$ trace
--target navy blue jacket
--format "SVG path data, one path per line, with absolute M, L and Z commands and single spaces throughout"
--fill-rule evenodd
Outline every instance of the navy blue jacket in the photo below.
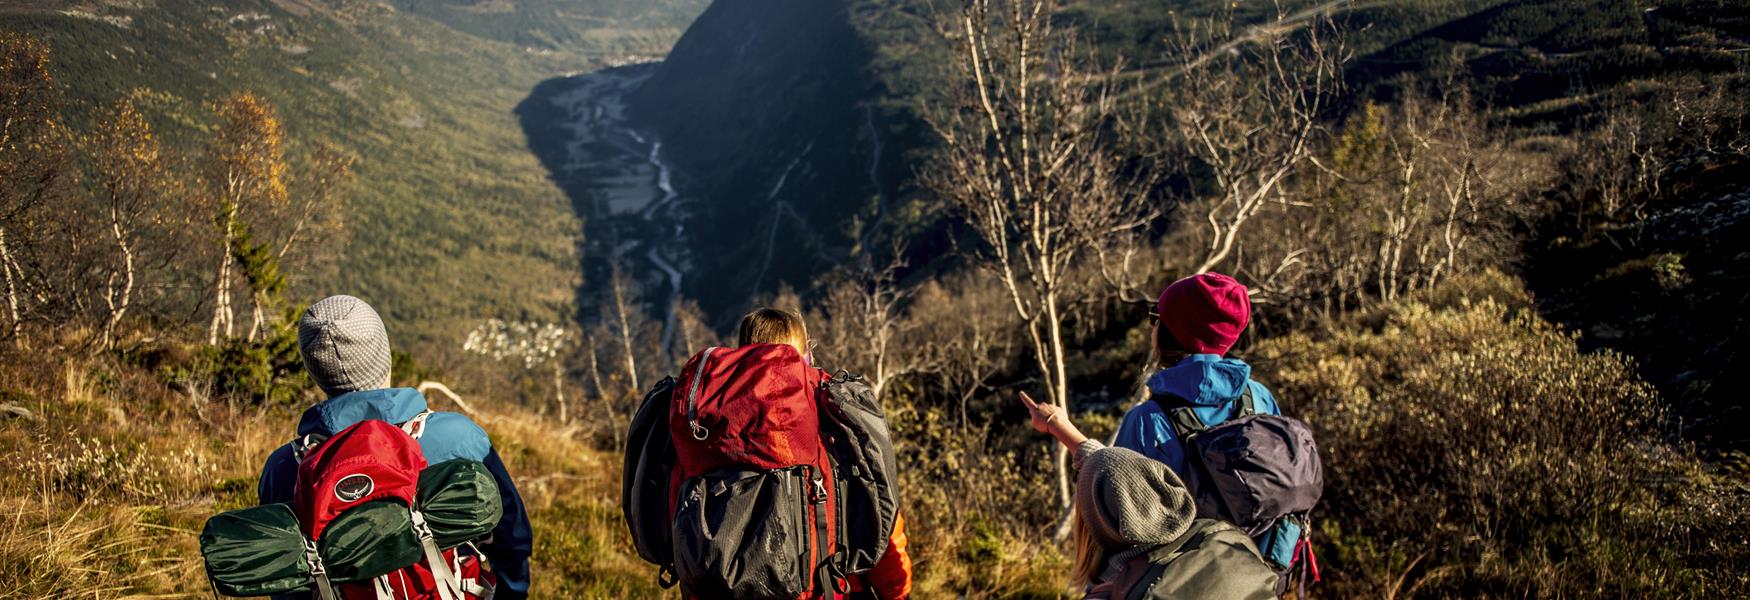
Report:
M 484 430 L 463 415 L 450 412 L 435 412 L 427 418 L 419 444 L 429 465 L 460 458 L 482 462 L 494 478 L 502 496 L 503 516 L 487 542 L 480 546 L 498 579 L 496 600 L 521 600 L 527 597 L 529 580 L 528 563 L 532 548 L 532 533 L 529 519 L 519 494 Z M 361 421 L 374 420 L 402 423 L 427 410 L 426 400 L 417 390 L 406 388 L 390 388 L 349 393 L 334 397 L 305 411 L 298 426 L 297 439 L 309 434 L 331 436 Z M 258 487 L 260 504 L 291 502 L 299 465 L 294 455 L 294 443 L 288 443 L 272 453 L 263 468 Z

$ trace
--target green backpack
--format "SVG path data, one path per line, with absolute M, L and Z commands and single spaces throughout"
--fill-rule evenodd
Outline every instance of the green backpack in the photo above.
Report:
M 347 509 L 327 524 L 319 543 L 304 538 L 299 520 L 289 504 L 270 504 L 219 514 L 207 520 L 199 539 L 209 579 L 217 592 L 227 596 L 264 596 L 317 588 L 322 580 L 340 584 L 364 581 L 417 564 L 426 554 L 413 517 L 416 510 L 439 548 L 447 550 L 488 535 L 502 517 L 502 506 L 496 484 L 482 463 L 468 460 L 453 460 L 428 467 L 420 472 L 412 511 L 398 499 L 372 500 Z
M 1264 560 L 1250 537 L 1231 524 L 1213 519 L 1196 519 L 1184 535 L 1171 543 L 1153 548 L 1125 563 L 1108 588 L 1087 595 L 1089 600 L 1276 600 L 1277 574 Z

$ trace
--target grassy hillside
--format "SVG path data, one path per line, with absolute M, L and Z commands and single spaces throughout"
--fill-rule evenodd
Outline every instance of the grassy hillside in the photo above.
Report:
M 146 343 L 113 360 L 56 359 L 41 353 L 4 351 L 0 357 L 0 438 L 0 512 L 8 516 L 0 528 L 0 598 L 196 598 L 209 594 L 196 537 L 205 520 L 215 513 L 255 505 L 258 470 L 270 451 L 289 440 L 299 417 L 294 411 L 236 404 L 173 385 L 165 375 L 188 359 L 191 347 Z M 472 415 L 491 433 L 495 447 L 517 481 L 537 530 L 533 568 L 543 598 L 655 597 L 654 573 L 638 560 L 625 536 L 619 510 L 618 461 L 538 418 L 512 409 Z M 472 397 L 475 406 L 494 405 L 492 398 Z M 454 410 L 455 406 L 436 402 L 434 408 Z
M 91 121 L 93 110 L 127 94 L 141 100 L 156 125 L 190 158 L 198 156 L 197 141 L 212 124 L 208 104 L 237 90 L 255 90 L 277 105 L 294 152 L 327 143 L 356 158 L 358 179 L 345 198 L 349 239 L 317 242 L 335 247 L 329 267 L 292 266 L 293 291 L 303 297 L 347 291 L 375 301 L 399 337 L 415 348 L 450 347 L 480 319 L 497 316 L 553 320 L 571 314 L 578 272 L 574 249 L 582 228 L 571 208 L 529 152 L 512 110 L 537 82 L 557 74 L 588 70 L 631 56 L 659 56 L 703 2 L 456 5 L 418 3 L 417 13 L 379 2 L 244 1 L 220 4 L 170 0 L 150 3 L 0 2 L 0 28 L 41 36 L 52 44 L 55 71 L 72 103 L 74 126 Z M 486 11 L 494 18 L 473 18 L 471 10 Z

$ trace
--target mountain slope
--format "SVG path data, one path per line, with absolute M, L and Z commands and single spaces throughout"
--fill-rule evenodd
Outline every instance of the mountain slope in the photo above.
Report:
M 329 144 L 357 158 L 358 179 L 344 202 L 350 240 L 322 240 L 336 246 L 330 266 L 293 266 L 293 292 L 304 297 L 347 291 L 378 304 L 399 342 L 413 349 L 448 349 L 480 319 L 498 316 L 556 321 L 573 313 L 578 274 L 574 248 L 582 228 L 576 216 L 529 151 L 511 109 L 543 78 L 640 56 L 660 55 L 701 3 L 682 0 L 638 7 L 617 4 L 613 15 L 588 14 L 597 3 L 546 3 L 525 9 L 509 3 L 491 3 L 493 13 L 512 23 L 534 21 L 574 33 L 563 39 L 564 49 L 525 47 L 513 26 L 502 36 L 486 22 L 453 17 L 468 7 L 427 5 L 413 13 L 379 2 L 242 1 L 219 5 L 181 0 L 143 4 L 72 2 L 0 3 L 0 27 L 44 37 L 52 43 L 56 73 L 74 104 L 74 125 L 89 121 L 95 109 L 127 94 L 136 98 L 183 157 L 198 157 L 203 134 L 211 126 L 210 103 L 238 90 L 255 90 L 276 104 L 295 152 L 320 144 Z M 470 31 L 454 29 L 448 22 L 487 28 Z

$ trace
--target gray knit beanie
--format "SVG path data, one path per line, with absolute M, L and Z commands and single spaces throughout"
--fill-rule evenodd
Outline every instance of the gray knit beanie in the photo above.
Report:
M 1183 535 L 1195 518 L 1194 501 L 1179 477 L 1164 464 L 1125 448 L 1108 447 L 1089 441 L 1077 449 L 1078 476 L 1075 497 L 1076 507 L 1096 539 L 1108 546 L 1150 546 L 1168 543 Z
M 390 373 L 392 359 L 385 327 L 377 312 L 360 299 L 343 294 L 323 299 L 311 305 L 300 318 L 298 336 L 300 352 L 309 375 L 330 397 L 356 391 L 376 389 L 383 387 Z

